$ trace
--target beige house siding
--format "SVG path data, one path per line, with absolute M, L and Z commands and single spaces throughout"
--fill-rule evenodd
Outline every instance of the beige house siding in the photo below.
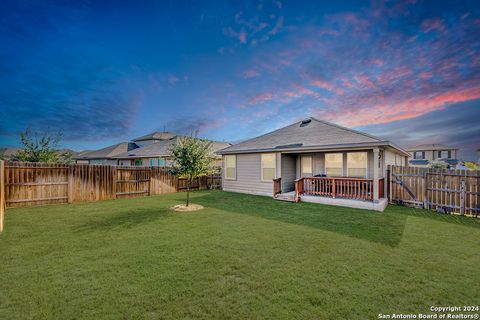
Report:
M 236 192 L 252 194 L 272 196 L 273 188 L 273 182 L 261 181 L 261 153 L 254 153 L 250 154 L 236 154 L 236 180 L 231 180 L 223 178 L 223 191 Z M 225 166 L 223 166 L 222 175 L 224 177 Z
M 253 153 L 249 154 L 236 154 L 236 180 L 223 179 L 223 189 L 226 191 L 272 196 L 273 186 L 272 182 L 261 181 L 261 153 Z M 325 153 L 321 152 L 312 153 L 293 154 L 285 153 L 276 153 L 276 177 L 282 177 L 282 192 L 288 192 L 294 190 L 294 181 L 302 177 L 302 158 L 306 156 L 312 157 L 312 168 L 313 175 L 325 174 Z M 380 179 L 386 177 L 387 164 L 405 165 L 405 156 L 399 153 L 384 149 L 380 149 L 381 156 L 379 163 L 374 164 L 374 152 L 371 148 L 370 150 L 352 150 L 351 152 L 367 152 L 367 179 L 373 179 L 374 173 L 374 165 L 379 165 L 378 174 Z M 347 155 L 348 151 L 337 151 L 343 154 L 343 176 L 347 177 Z M 222 171 L 222 176 L 224 176 L 225 167 Z

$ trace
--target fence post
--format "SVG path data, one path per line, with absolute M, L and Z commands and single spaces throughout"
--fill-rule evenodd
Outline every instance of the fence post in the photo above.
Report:
M 153 172 L 154 168 L 152 167 L 150 167 L 149 174 L 149 185 L 148 196 L 151 196 L 152 194 L 152 187 L 153 179 L 152 181 Z
M 424 189 L 423 187 L 423 207 L 424 209 L 428 209 L 428 204 L 429 202 L 427 198 L 428 194 L 427 190 L 428 186 L 427 184 L 428 182 L 428 171 L 424 171 L 422 175 Z
M 117 199 L 117 167 L 115 166 L 111 166 L 112 174 L 112 190 L 113 194 L 112 197 L 113 199 Z
M 68 202 L 69 204 L 73 203 L 73 165 L 69 165 L 68 174 L 68 186 L 67 190 Z
M 460 183 L 460 214 L 463 215 L 465 214 L 465 209 L 466 195 L 465 188 L 466 190 L 465 180 L 461 180 Z
M 5 205 L 6 207 L 5 200 L 5 168 L 4 161 L 0 159 L 0 233 L 3 232 L 4 223 L 4 219 Z

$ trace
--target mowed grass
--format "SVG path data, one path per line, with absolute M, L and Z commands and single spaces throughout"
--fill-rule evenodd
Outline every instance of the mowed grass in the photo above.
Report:
M 269 198 L 216 191 L 192 193 L 193 202 L 207 207 L 199 212 L 177 213 L 168 208 L 183 201 L 185 193 L 90 203 L 6 210 L 6 231 L 0 235 L 0 319 L 179 319 L 376 319 L 379 313 L 411 313 L 428 312 L 430 306 L 476 305 L 480 300 L 480 224 L 477 219 L 443 215 L 392 205 L 383 213 L 314 204 L 279 202 Z

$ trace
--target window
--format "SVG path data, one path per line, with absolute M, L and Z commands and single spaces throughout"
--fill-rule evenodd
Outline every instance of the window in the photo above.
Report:
M 276 168 L 275 164 L 276 160 L 275 154 L 270 153 L 268 154 L 261 154 L 261 180 L 264 181 L 270 181 L 274 179 L 275 177 L 275 172 Z
M 236 178 L 236 156 L 234 155 L 227 155 L 224 157 L 225 165 L 225 179 L 235 180 Z
M 365 152 L 353 152 L 351 153 L 347 153 L 347 171 L 348 177 L 365 178 L 366 178 L 367 174 L 367 153 Z
M 312 164 L 312 157 L 310 156 L 303 156 L 302 159 L 302 175 L 311 175 L 313 171 Z
M 140 159 L 135 159 L 134 161 L 134 165 L 137 166 L 141 166 L 142 164 L 142 160 Z
M 425 159 L 425 152 L 421 151 L 416 151 L 418 152 L 414 152 L 414 159 Z
M 326 154 L 325 155 L 325 172 L 327 176 L 334 176 L 339 177 L 343 176 L 343 154 L 341 153 L 328 153 Z
M 161 158 L 159 158 L 157 162 L 159 167 L 161 167 L 165 166 L 165 159 Z
M 441 150 L 443 151 L 438 151 L 438 158 L 443 159 L 448 159 L 452 156 L 450 156 L 450 151 L 446 150 Z

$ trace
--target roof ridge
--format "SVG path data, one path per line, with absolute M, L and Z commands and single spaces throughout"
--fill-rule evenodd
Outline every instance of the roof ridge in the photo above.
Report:
M 270 135 L 280 130 L 293 126 L 297 124 L 299 124 L 304 120 L 299 120 L 301 121 L 298 121 L 289 125 L 276 129 L 273 131 L 268 132 L 258 136 L 251 138 L 235 144 L 230 144 L 232 145 L 224 149 L 226 149 L 231 147 L 240 145 L 250 141 L 256 139 L 266 136 Z
M 360 131 L 343 126 L 327 121 L 318 119 L 313 117 L 310 117 L 310 119 L 312 119 L 318 122 L 320 122 L 327 125 L 339 128 L 345 130 L 355 133 L 360 134 L 367 137 L 380 141 L 385 141 L 385 140 L 379 137 L 368 134 Z

